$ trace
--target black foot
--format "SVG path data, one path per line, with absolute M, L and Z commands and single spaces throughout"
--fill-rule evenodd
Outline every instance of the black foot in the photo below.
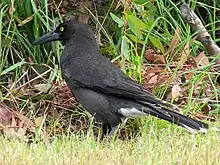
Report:
M 113 127 L 109 124 L 107 123 L 103 123 L 102 127 L 103 129 L 103 136 L 113 136 L 115 132 L 117 127 Z

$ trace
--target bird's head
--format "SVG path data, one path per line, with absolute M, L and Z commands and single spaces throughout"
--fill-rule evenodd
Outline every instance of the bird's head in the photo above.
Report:
M 91 30 L 87 25 L 74 20 L 71 20 L 60 24 L 59 25 L 56 29 L 42 36 L 33 43 L 35 45 L 37 45 L 45 43 L 52 41 L 56 41 L 57 40 L 65 42 L 63 43 L 65 44 L 68 40 L 73 39 L 78 39 L 79 37 L 84 38 L 84 37 L 88 38 L 89 36 L 93 39 L 94 38 L 93 34 Z

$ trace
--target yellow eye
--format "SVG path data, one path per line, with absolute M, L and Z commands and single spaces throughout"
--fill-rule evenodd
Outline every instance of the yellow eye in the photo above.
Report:
M 63 32 L 64 31 L 64 27 L 60 27 L 60 31 Z

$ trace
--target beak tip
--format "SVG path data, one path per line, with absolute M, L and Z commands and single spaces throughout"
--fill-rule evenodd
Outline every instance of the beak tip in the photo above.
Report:
M 42 39 L 40 38 L 37 39 L 32 42 L 32 45 L 37 46 L 35 45 L 40 45 L 42 43 Z
M 35 41 L 31 44 L 35 46 L 38 45 L 37 42 L 38 41 Z
M 54 31 L 53 31 L 51 32 L 50 32 L 42 36 L 36 40 L 31 44 L 36 45 L 38 45 L 52 41 L 59 40 L 59 34 L 58 33 L 54 33 Z

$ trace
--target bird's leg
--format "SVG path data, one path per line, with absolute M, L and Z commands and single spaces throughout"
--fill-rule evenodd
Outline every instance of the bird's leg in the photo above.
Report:
M 110 124 L 106 123 L 103 123 L 102 126 L 103 135 L 105 136 L 108 135 L 111 130 L 111 128 Z
M 111 137 L 113 136 L 117 129 L 117 127 L 111 127 L 111 130 L 108 135 Z
M 106 135 L 109 136 L 113 136 L 117 128 L 116 126 L 114 127 L 113 128 L 110 124 L 106 123 L 103 123 L 102 127 L 103 129 L 103 135 L 106 136 Z

